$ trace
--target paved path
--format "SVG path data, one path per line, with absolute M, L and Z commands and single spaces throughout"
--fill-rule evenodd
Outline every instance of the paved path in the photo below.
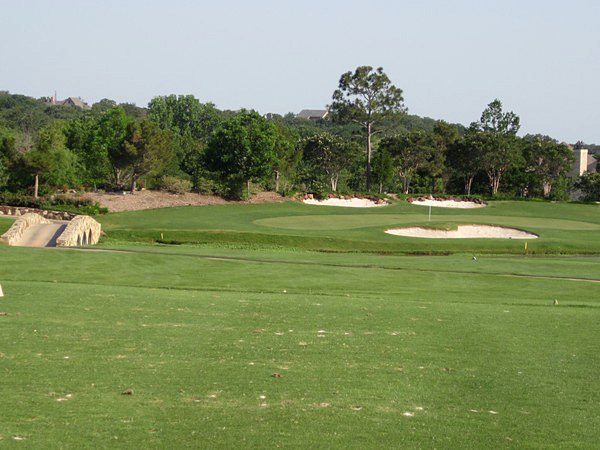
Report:
M 40 224 L 31 226 L 26 229 L 21 238 L 15 245 L 17 246 L 34 247 L 56 247 L 56 241 L 68 224 L 68 221 L 53 221 L 49 224 Z

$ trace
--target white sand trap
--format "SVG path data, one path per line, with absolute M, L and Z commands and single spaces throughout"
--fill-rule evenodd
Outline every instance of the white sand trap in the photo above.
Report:
M 386 233 L 399 236 L 423 238 L 442 238 L 446 239 L 459 238 L 492 238 L 515 239 L 534 239 L 539 237 L 535 234 L 516 229 L 495 226 L 477 225 L 459 225 L 456 230 L 439 230 L 417 227 L 411 227 L 395 229 L 390 229 L 385 231 Z
M 435 207 L 458 208 L 479 208 L 484 207 L 487 205 L 473 202 L 469 201 L 441 200 L 433 200 L 430 199 L 426 200 L 416 200 L 411 203 L 415 205 L 431 206 Z
M 360 198 L 345 199 L 335 198 L 329 198 L 324 200 L 308 199 L 304 199 L 302 203 L 313 205 L 339 206 L 344 207 L 353 207 L 358 208 L 377 207 L 386 206 L 388 203 L 383 203 L 379 204 L 373 200 Z

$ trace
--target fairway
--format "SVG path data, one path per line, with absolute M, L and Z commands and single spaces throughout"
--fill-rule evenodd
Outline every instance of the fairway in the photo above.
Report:
M 0 283 L 5 295 L 0 300 L 0 397 L 0 446 L 23 445 L 34 448 L 146 448 L 497 448 L 511 445 L 520 448 L 594 448 L 600 437 L 600 357 L 596 348 L 600 338 L 600 256 L 578 254 L 582 234 L 597 235 L 596 209 L 580 208 L 581 214 L 561 218 L 550 208 L 536 207 L 535 216 L 515 215 L 519 205 L 498 206 L 494 214 L 446 214 L 443 223 L 462 223 L 464 219 L 530 223 L 550 249 L 572 236 L 576 243 L 569 256 L 513 254 L 510 241 L 499 246 L 479 239 L 446 256 L 370 253 L 361 242 L 376 246 L 386 220 L 421 220 L 408 207 L 392 205 L 388 214 L 340 213 L 292 203 L 154 210 L 101 216 L 107 234 L 101 245 L 90 249 L 45 249 L 0 247 Z M 162 234 L 177 240 L 213 232 L 215 241 L 173 245 L 144 242 L 140 237 Z M 271 220 L 312 223 L 315 228 L 292 231 L 262 224 Z M 318 229 L 318 223 L 360 224 L 360 219 L 373 220 L 367 228 Z M 299 248 L 303 242 L 335 246 L 336 251 L 326 252 Z M 337 231 L 363 233 L 346 237 Z

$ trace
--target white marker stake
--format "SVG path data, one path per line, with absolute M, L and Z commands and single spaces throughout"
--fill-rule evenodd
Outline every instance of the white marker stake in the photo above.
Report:
M 429 205 L 429 223 L 431 220 L 431 205 Z

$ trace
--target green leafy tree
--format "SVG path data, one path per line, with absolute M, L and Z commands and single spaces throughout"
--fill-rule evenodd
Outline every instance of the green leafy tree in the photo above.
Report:
M 326 177 L 332 191 L 337 191 L 338 180 L 342 171 L 349 166 L 356 157 L 356 146 L 351 142 L 334 135 L 327 133 L 321 133 L 305 139 L 301 143 L 303 158 L 308 164 L 309 168 L 314 174 L 323 175 Z
M 111 184 L 116 187 L 122 188 L 124 184 L 125 173 L 127 166 L 121 164 L 122 149 L 126 139 L 130 125 L 134 122 L 133 119 L 127 117 L 123 109 L 118 106 L 105 112 L 99 119 L 98 124 L 97 134 L 94 145 L 94 151 L 97 152 L 94 156 L 100 162 L 108 161 L 111 178 Z
M 8 169 L 4 164 L 0 158 L 0 189 L 4 189 L 6 186 L 8 182 Z
M 512 112 L 503 112 L 500 100 L 496 99 L 487 106 L 478 122 L 471 124 L 471 128 L 482 133 L 478 142 L 482 145 L 474 149 L 481 152 L 481 164 L 488 177 L 493 196 L 498 192 L 502 176 L 514 165 L 518 163 L 521 157 L 516 135 L 520 127 L 520 118 Z
M 172 131 L 176 134 L 183 136 L 189 135 L 195 139 L 207 140 L 212 132 L 220 125 L 221 121 L 219 112 L 212 103 L 207 103 L 203 104 L 192 95 L 170 95 L 153 98 L 149 103 L 148 108 L 148 117 L 162 129 Z
M 219 126 L 222 121 L 221 112 L 211 103 L 202 103 L 192 95 L 179 96 L 170 95 L 153 98 L 149 103 L 148 116 L 150 120 L 158 125 L 161 129 L 171 132 L 173 136 L 173 142 L 176 156 L 167 170 L 171 175 L 182 176 L 182 172 L 192 179 L 195 188 L 198 189 L 205 177 L 206 169 L 203 165 L 203 153 L 211 133 Z
M 140 122 L 131 122 L 128 124 L 125 139 L 118 151 L 109 152 L 113 165 L 128 173 L 131 181 L 131 193 L 135 192 L 139 178 L 146 175 L 159 171 L 173 156 L 172 147 L 169 133 L 159 129 L 155 124 L 147 120 Z
M 353 73 L 350 71 L 343 74 L 340 79 L 338 89 L 333 92 L 333 101 L 330 107 L 334 119 L 342 121 L 350 121 L 360 125 L 366 138 L 367 172 L 367 190 L 371 190 L 371 179 L 372 137 L 378 125 L 391 115 L 405 112 L 403 101 L 402 90 L 393 85 L 381 67 L 375 70 L 369 66 L 359 66 Z
M 99 134 L 99 130 L 98 119 L 90 116 L 69 121 L 65 129 L 66 141 L 66 146 L 77 155 L 82 167 L 81 178 L 83 183 L 87 186 L 104 186 L 108 184 L 110 172 L 110 164 L 106 147 L 102 145 L 103 141 Z
M 482 168 L 487 174 L 492 194 L 495 195 L 499 189 L 502 176 L 512 167 L 519 164 L 522 157 L 519 149 L 519 145 L 516 137 L 503 137 L 487 132 L 482 132 L 479 141 L 483 145 L 479 148 L 482 152 L 481 159 Z
M 91 110 L 92 114 L 99 115 L 103 114 L 104 113 L 113 108 L 117 107 L 117 105 L 116 101 L 109 99 L 105 98 L 95 103 L 91 106 Z
M 30 136 L 35 136 L 38 130 L 47 125 L 52 121 L 47 113 L 47 105 L 43 99 L 35 99 L 27 96 L 15 94 L 11 94 L 5 92 L 0 92 L 0 121 L 12 129 L 16 129 Z
M 569 171 L 574 160 L 574 155 L 568 145 L 559 143 L 555 140 L 547 136 L 536 135 L 532 136 L 528 135 L 523 140 L 523 151 L 528 171 L 533 172 L 539 179 L 542 184 L 544 197 L 549 197 L 550 195 L 553 183 Z
M 389 184 L 393 180 L 394 174 L 394 161 L 391 155 L 387 149 L 379 148 L 374 157 L 372 166 L 374 179 L 378 185 L 379 189 L 378 190 L 380 194 L 383 192 L 385 186 Z
M 247 195 L 250 196 L 250 182 L 261 180 L 271 175 L 276 158 L 275 148 L 276 132 L 273 125 L 268 122 L 257 113 L 244 111 L 224 123 L 219 129 L 214 132 L 209 141 L 205 156 L 205 161 L 208 169 L 216 174 L 223 180 L 238 188 L 245 184 L 247 188 Z
M 2 126 L 0 126 L 0 161 L 3 161 L 4 165 L 8 168 L 18 158 L 17 141 L 17 136 L 18 132 L 15 131 Z
M 25 165 L 33 176 L 35 180 L 34 189 L 34 197 L 38 198 L 39 187 L 40 183 L 55 188 L 67 185 L 74 185 L 79 184 L 79 168 L 77 158 L 73 153 L 66 148 L 66 141 L 64 133 L 64 125 L 60 122 L 55 122 L 39 131 L 35 148 L 24 156 Z
M 190 136 L 180 138 L 181 147 L 184 151 L 181 163 L 181 168 L 185 174 L 189 176 L 194 189 L 201 190 L 201 185 L 208 175 L 208 172 L 205 167 L 205 153 L 207 144 L 202 141 L 194 139 Z
M 401 135 L 391 136 L 383 139 L 380 144 L 380 149 L 389 152 L 394 159 L 396 170 L 402 181 L 404 194 L 409 194 L 411 179 L 419 168 L 426 166 L 432 154 L 435 150 L 435 143 L 432 134 L 417 130 L 413 130 Z
M 585 200 L 590 201 L 600 201 L 600 173 L 596 172 L 587 172 L 578 178 L 575 187 L 583 192 Z
M 447 168 L 446 162 L 450 149 L 457 145 L 459 138 L 459 131 L 457 126 L 448 123 L 440 120 L 436 122 L 433 128 L 433 136 L 435 144 L 434 148 L 427 165 L 427 171 L 431 177 L 432 185 L 431 187 L 432 193 L 435 193 L 436 179 L 441 176 L 443 181 L 442 185 L 445 190 L 445 184 L 449 176 Z
M 468 130 L 465 134 L 464 138 L 460 139 L 452 146 L 448 150 L 447 160 L 450 171 L 459 176 L 463 179 L 464 187 L 464 194 L 470 195 L 474 178 L 481 169 L 481 156 L 483 156 L 485 143 L 480 132 L 476 130 Z
M 31 151 L 33 145 L 28 142 L 30 138 L 18 130 L 10 129 L 0 125 L 0 162 L 4 168 L 4 173 L 2 187 L 11 190 L 16 190 L 29 185 L 31 174 L 29 168 L 25 167 L 23 155 Z
M 298 139 L 297 135 L 289 128 L 275 121 L 274 125 L 276 132 L 275 147 L 276 159 L 273 167 L 274 183 L 275 192 L 280 192 L 280 188 L 283 179 L 286 184 L 283 188 L 287 190 L 290 186 L 290 180 L 295 177 L 296 171 L 302 156 L 301 146 L 297 145 Z
M 140 107 L 133 103 L 120 103 L 118 106 L 122 108 L 127 116 L 138 121 L 141 121 L 147 118 L 147 108 Z
M 501 100 L 496 99 L 490 103 L 482 113 L 481 117 L 477 125 L 482 131 L 489 132 L 495 135 L 502 136 L 515 136 L 520 128 L 520 118 L 513 112 L 503 112 Z

